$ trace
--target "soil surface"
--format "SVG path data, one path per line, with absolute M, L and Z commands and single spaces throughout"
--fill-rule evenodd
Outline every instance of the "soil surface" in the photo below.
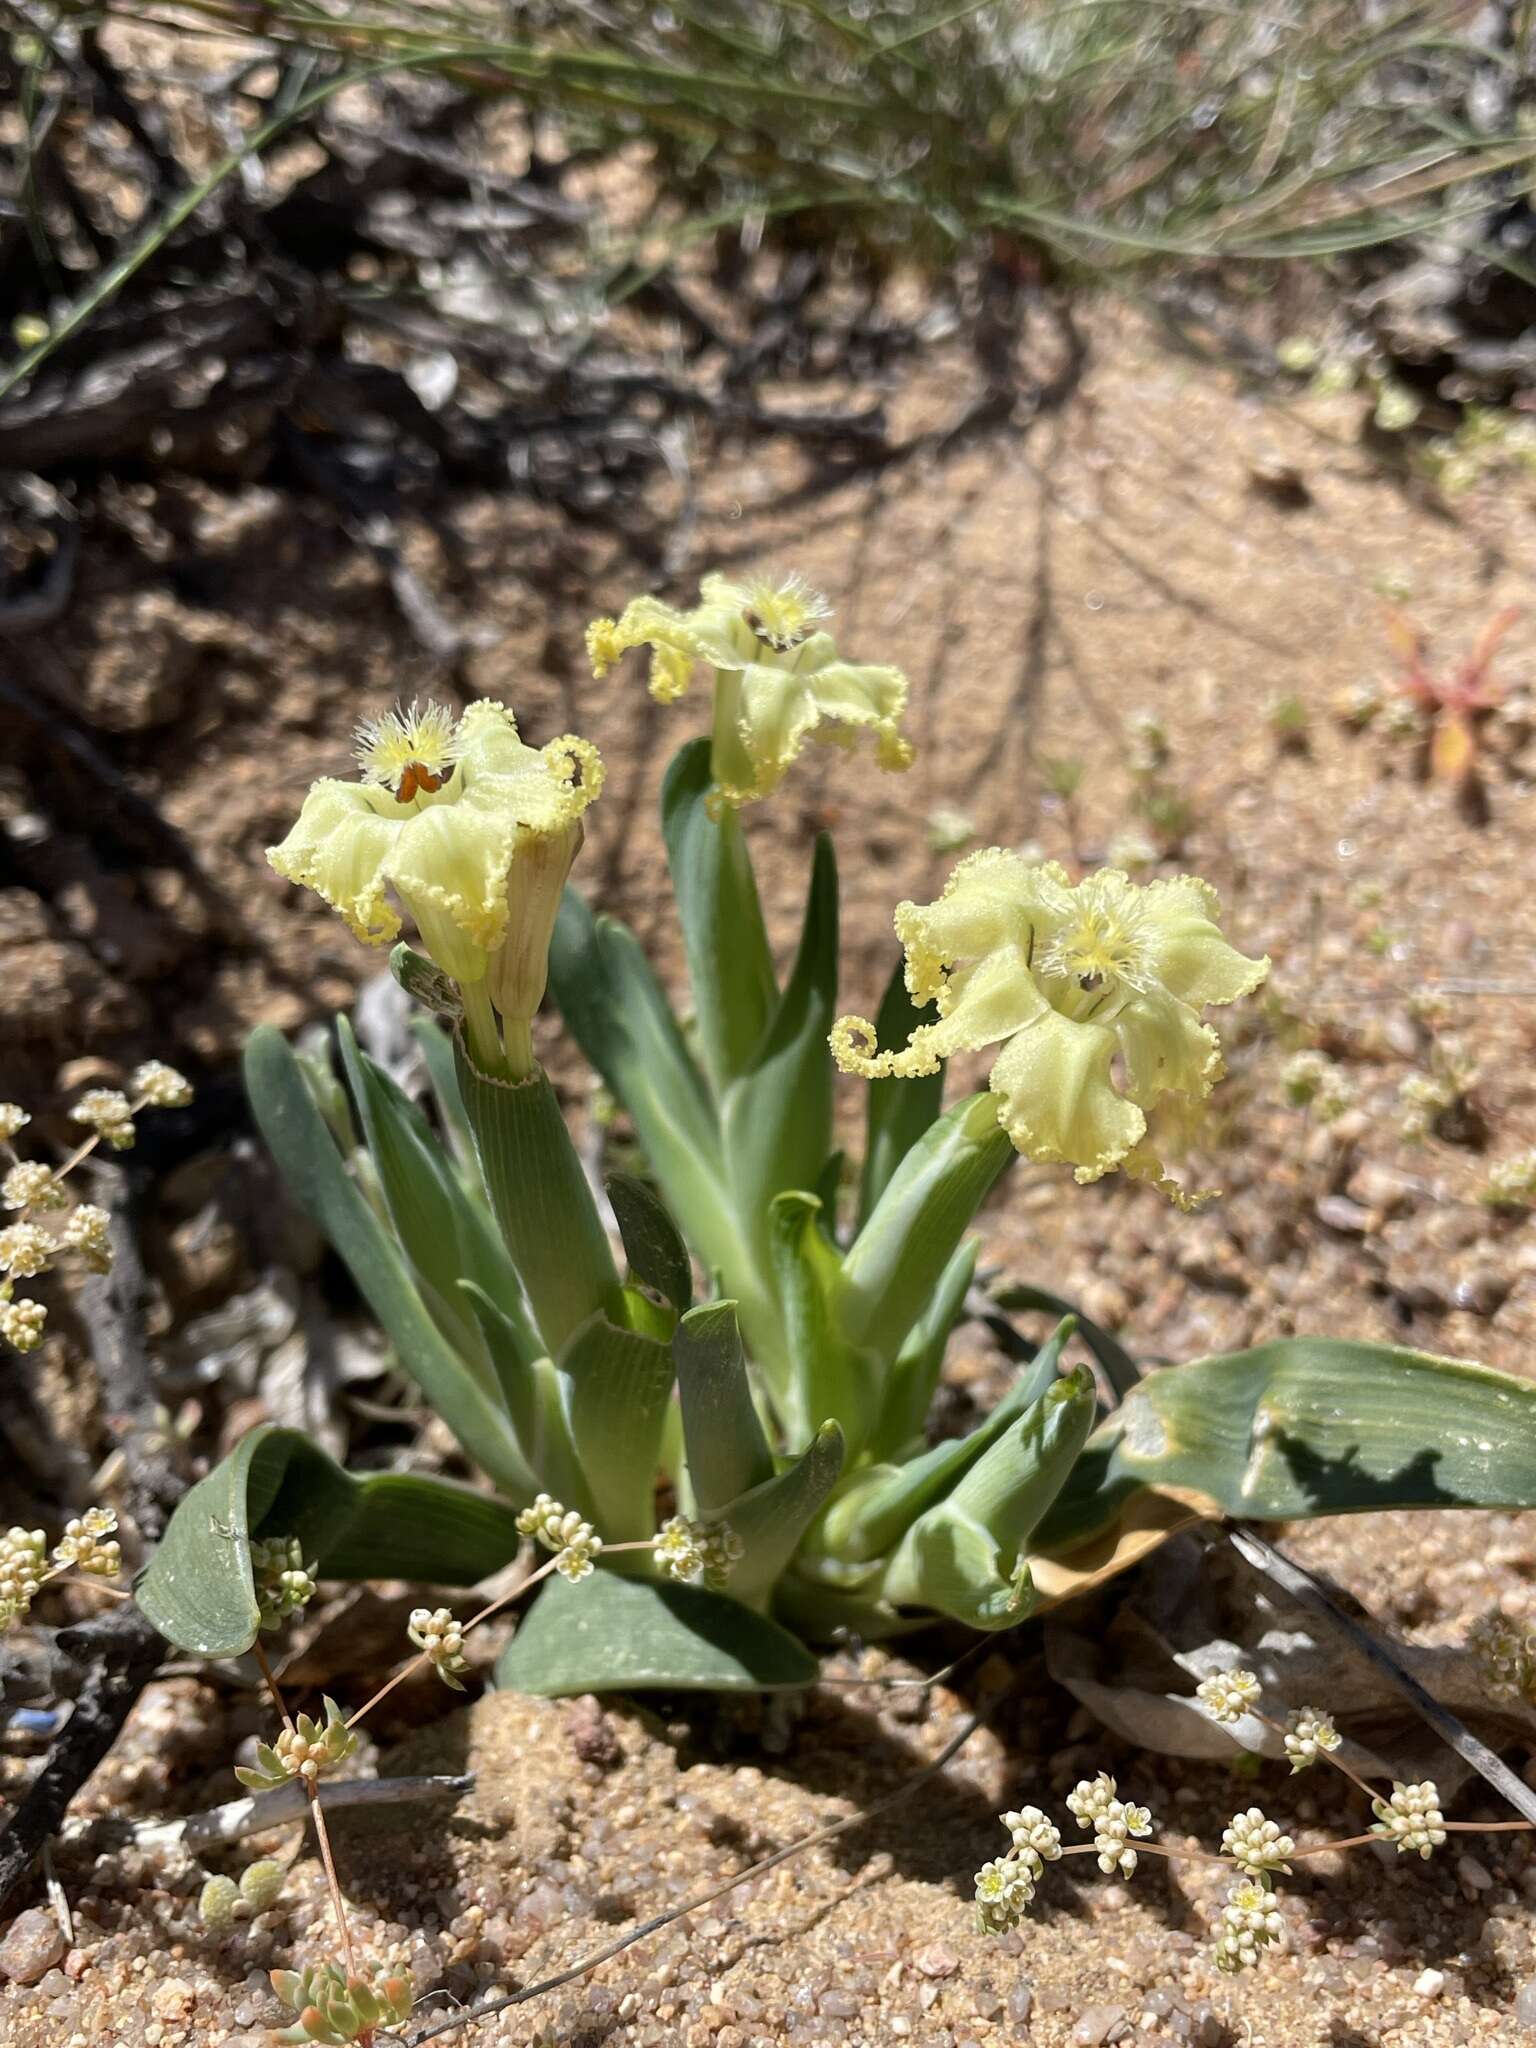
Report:
M 1187 1358 L 1301 1330 L 1401 1341 L 1531 1374 L 1536 1323 L 1536 1227 L 1482 1201 L 1492 1167 L 1536 1145 L 1536 901 L 1530 889 L 1536 745 L 1520 699 L 1536 681 L 1536 618 L 1517 622 L 1497 661 L 1512 701 L 1484 727 L 1484 821 L 1421 770 L 1419 741 L 1341 717 L 1362 683 L 1391 695 L 1385 603 L 1400 602 L 1448 667 L 1500 607 L 1523 600 L 1536 518 L 1525 486 L 1437 503 L 1364 443 L 1362 398 L 1261 401 L 1219 369 L 1167 351 L 1131 317 L 1096 313 L 1089 375 L 1066 409 L 927 461 L 827 487 L 784 451 L 717 457 L 700 473 L 688 567 L 793 566 L 830 594 L 846 650 L 908 670 L 918 762 L 900 779 L 814 753 L 749 821 L 777 939 L 789 946 L 814 827 L 832 827 L 843 864 L 845 1005 L 867 1010 L 891 968 L 894 903 L 933 894 L 963 847 L 1026 843 L 1078 865 L 1141 850 L 1143 873 L 1199 871 L 1221 887 L 1233 940 L 1274 960 L 1269 988 L 1227 1034 L 1230 1072 L 1190 1153 L 1194 1178 L 1226 1192 L 1192 1220 L 1118 1180 L 1079 1191 L 1057 1170 L 1019 1167 L 987 1216 L 985 1264 L 1003 1278 L 1048 1279 L 1147 1358 Z M 985 1723 L 951 1767 L 887 1813 L 646 1939 L 583 1981 L 481 2027 L 473 2040 L 670 2044 L 1239 2042 L 1309 2048 L 1536 2039 L 1535 1866 L 1520 1835 L 1457 1839 L 1428 1865 L 1374 1850 L 1308 1861 L 1283 1887 L 1289 1946 L 1236 1984 L 1210 1967 L 1215 1872 L 1146 1859 L 1128 1882 L 1100 1878 L 1089 1859 L 1052 1869 L 1023 1931 L 993 1942 L 972 1931 L 970 1873 L 1004 1844 L 996 1812 L 1031 1800 L 1057 1813 L 1074 1778 L 1105 1767 L 1176 1836 L 1213 1846 L 1233 1808 L 1250 1803 L 1334 1835 L 1368 1819 L 1344 1783 L 1135 1750 L 1105 1733 L 1049 1676 L 1030 1628 L 973 1662 L 958 1693 L 843 1685 L 785 1707 L 590 1708 L 492 1696 L 384 1744 L 384 1770 L 474 1769 L 474 1797 L 425 1825 L 337 1823 L 360 1945 L 409 1960 L 434 2009 L 533 1982 L 804 1832 L 891 1794 L 979 1708 Z M 24 650 L 181 836 L 189 860 L 106 872 L 84 832 L 35 841 L 27 755 L 0 769 L 0 817 L 22 855 L 0 896 L 2 1092 L 28 1099 L 149 1055 L 185 1061 L 218 1090 L 254 1021 L 297 1028 L 345 1005 L 382 962 L 263 864 L 316 774 L 345 772 L 354 724 L 416 694 L 504 698 L 535 742 L 574 729 L 599 742 L 609 766 L 577 879 L 633 925 L 676 988 L 654 798 L 670 751 L 703 726 L 704 701 L 654 705 L 634 664 L 595 684 L 582 663 L 582 626 L 643 586 L 618 542 L 491 495 L 444 504 L 413 535 L 413 563 L 445 608 L 485 631 L 450 677 L 412 639 L 373 560 L 301 500 L 168 479 L 137 486 L 121 548 L 88 555 L 67 624 Z M 290 1830 L 277 1853 L 299 1856 L 280 1908 L 220 1943 L 195 1918 L 200 1869 L 133 1851 L 60 1848 L 75 1941 L 36 1984 L 0 1990 L 0 2040 L 31 2044 L 255 2042 L 275 2013 L 261 1971 L 330 1946 L 320 1866 Z M 1287 1543 L 1410 1643 L 1457 1644 L 1475 1614 L 1536 1599 L 1529 1517 L 1376 1515 L 1289 1533 Z M 185 1328 L 282 1271 L 314 1278 L 316 1251 L 295 1228 L 275 1237 L 250 1148 L 188 1158 L 159 1188 L 151 1236 L 167 1365 L 186 1360 Z M 180 1676 L 154 1686 L 85 1804 L 117 1815 L 191 1810 L 234 1794 L 228 1761 L 262 1723 L 253 1699 Z M 966 366 L 938 355 L 890 392 L 891 412 L 913 427 L 947 419 Z M 963 1427 L 1000 1369 L 980 1330 L 956 1337 L 941 1422 Z M 80 1411 L 62 1336 L 14 1371 L 54 1416 Z M 1332 1120 L 1288 1100 L 1286 1061 L 1313 1046 L 1332 1062 Z M 541 1044 L 578 1114 L 589 1084 L 551 1017 Z M 1132 724 L 1145 711 L 1166 733 L 1167 760 L 1149 779 Z M 202 1421 L 226 1439 L 264 1411 L 253 1380 L 249 1398 Z M 1506 1817 L 1466 1787 L 1455 1818 Z M 154 534 L 195 576 L 152 568 Z M 1405 1130 L 1426 1078 L 1446 1097 Z M 913 1674 L 875 1658 L 845 1678 Z

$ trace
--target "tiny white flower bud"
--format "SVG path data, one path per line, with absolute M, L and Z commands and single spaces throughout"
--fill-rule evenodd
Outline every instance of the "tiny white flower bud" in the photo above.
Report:
M 1416 1853 L 1427 1860 L 1434 1849 L 1445 1844 L 1446 1838 L 1437 1786 L 1432 1780 L 1406 1784 L 1396 1780 L 1389 1800 L 1375 1799 L 1372 1804 L 1377 1820 L 1369 1832 L 1385 1840 L 1395 1841 L 1400 1852 Z
M 29 1114 L 17 1104 L 9 1102 L 0 1102 L 0 1142 L 9 1142 L 31 1120 Z
M 114 1149 L 121 1150 L 131 1147 L 136 1136 L 130 1101 L 120 1091 L 102 1088 L 94 1088 L 86 1091 L 69 1112 L 71 1120 L 90 1127 Z
M 1226 1724 L 1236 1723 L 1258 1702 L 1262 1689 L 1256 1676 L 1251 1671 L 1235 1668 L 1214 1674 L 1201 1682 L 1196 1688 L 1197 1696 L 1214 1720 Z
M 1290 1867 L 1286 1859 L 1295 1851 L 1294 1839 L 1285 1834 L 1257 1805 L 1235 1815 L 1223 1834 L 1221 1842 L 1222 1853 L 1230 1856 L 1252 1875 L 1275 1870 L 1288 1871 Z
M 1329 1716 L 1317 1708 L 1304 1707 L 1291 1712 L 1283 1740 L 1286 1753 L 1290 1761 L 1293 1774 L 1310 1766 L 1323 1753 L 1338 1750 L 1342 1740 Z
M 0 1300 L 0 1338 L 19 1353 L 28 1353 L 38 1348 L 42 1341 L 47 1315 L 44 1305 L 29 1298 L 14 1299 L 8 1297 Z
M 48 1270 L 55 1248 L 55 1240 L 36 1225 L 23 1221 L 0 1228 L 0 1269 L 19 1279 L 30 1278 Z
M 1214 1960 L 1218 1968 L 1227 1973 L 1234 1973 L 1256 1965 L 1262 1948 L 1283 1939 L 1283 1922 L 1272 1894 L 1258 1882 L 1246 1880 L 1232 1887 L 1222 1913 Z
M 132 1075 L 130 1085 L 133 1095 L 151 1107 L 164 1108 L 184 1107 L 193 1101 L 193 1087 L 177 1070 L 158 1060 L 150 1060 L 137 1067 Z
M 93 1204 L 80 1204 L 64 1219 L 59 1240 L 60 1245 L 78 1254 L 92 1271 L 104 1273 L 110 1270 L 113 1256 L 109 1238 L 110 1216 L 106 1210 Z
M 65 1207 L 69 1198 L 50 1167 L 40 1161 L 21 1161 L 11 1167 L 0 1180 L 0 1205 L 13 1210 L 39 1209 L 52 1210 Z

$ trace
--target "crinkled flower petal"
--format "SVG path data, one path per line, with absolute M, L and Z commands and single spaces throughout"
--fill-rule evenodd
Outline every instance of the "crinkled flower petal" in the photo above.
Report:
M 1126 1095 L 1145 1110 L 1168 1090 L 1202 1098 L 1222 1073 L 1221 1043 L 1215 1031 L 1203 1023 L 1189 1005 L 1157 991 L 1129 1000 L 1115 1015 L 1112 1026 L 1124 1059 Z
M 1216 891 L 1200 877 L 1181 876 L 1153 881 L 1147 888 L 1147 920 L 1151 957 L 1157 975 L 1169 992 L 1194 1009 L 1233 1002 L 1254 991 L 1264 980 L 1270 967 L 1267 956 L 1255 960 L 1243 955 L 1228 943 L 1215 923 L 1221 905 Z
M 877 1053 L 873 1026 L 861 1018 L 842 1018 L 832 1033 L 831 1044 L 840 1068 L 872 1078 L 907 1077 L 935 1072 L 942 1060 L 964 1050 L 978 1050 L 1007 1039 L 1038 1018 L 1052 1014 L 1027 973 L 1022 954 L 1015 948 L 1003 948 L 952 977 L 944 992 L 940 1021 L 918 1026 L 906 1047 Z
M 988 848 L 966 857 L 952 871 L 939 898 L 928 906 L 904 901 L 895 912 L 896 935 L 905 949 L 907 987 L 917 1003 L 933 1001 L 943 984 L 948 965 L 974 959 L 1001 947 L 1027 948 L 1038 875 L 1067 876 L 1052 863 L 1038 868 L 1006 849 Z
M 323 779 L 311 786 L 294 826 L 281 844 L 268 850 L 269 864 L 289 881 L 313 889 L 329 906 L 340 913 L 356 937 L 373 944 L 388 943 L 400 934 L 400 920 L 386 898 L 386 867 L 398 829 L 395 820 L 380 814 L 385 805 L 394 806 L 393 795 L 374 786 Z
M 1106 1026 L 1074 1021 L 1042 1006 L 1042 1014 L 1005 1044 L 993 1066 L 989 1085 L 1000 1100 L 1000 1118 L 1017 1148 L 1034 1160 L 1072 1163 L 1080 1182 L 1095 1180 L 1119 1165 L 1142 1137 L 1147 1123 L 1140 1108 L 1115 1093 L 1110 1072 L 1117 1039 Z

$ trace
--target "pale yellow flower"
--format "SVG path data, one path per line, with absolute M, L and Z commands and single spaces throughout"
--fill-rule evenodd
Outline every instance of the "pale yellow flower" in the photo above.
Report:
M 821 623 L 831 616 L 827 601 L 795 574 L 778 583 L 763 579 L 739 584 L 714 574 L 701 581 L 701 603 L 691 611 L 677 610 L 650 596 L 633 600 L 619 620 L 599 619 L 588 628 L 587 642 L 595 673 L 600 677 L 628 650 L 646 644 L 652 651 L 649 689 L 660 702 L 672 702 L 686 692 L 698 663 L 709 665 L 715 676 L 713 764 L 717 801 L 736 806 L 771 793 L 808 740 L 852 749 L 863 730 L 873 732 L 877 765 L 893 772 L 910 766 L 914 750 L 899 728 L 909 694 L 906 677 L 895 667 L 852 664 L 839 659 L 835 643 Z
M 918 1004 L 935 1003 L 938 1021 L 918 1027 L 906 1048 L 880 1053 L 872 1026 L 858 1016 L 841 1018 L 830 1037 L 840 1067 L 873 1078 L 931 1073 L 952 1053 L 999 1046 L 990 1077 L 1000 1120 L 1019 1152 L 1039 1161 L 1072 1163 L 1082 1183 L 1119 1167 L 1182 1199 L 1149 1141 L 1147 1113 L 1166 1095 L 1203 1099 L 1223 1072 L 1220 1041 L 1199 1014 L 1206 1005 L 1232 1002 L 1259 986 L 1269 961 L 1247 959 L 1228 944 L 1217 927 L 1218 898 L 1198 877 L 1178 877 L 1139 886 L 1118 870 L 1103 870 L 1074 885 L 1058 863 L 1030 863 L 995 847 L 962 860 L 934 904 L 900 904 L 894 922 L 905 951 L 907 987 Z
M 581 815 L 602 787 L 602 763 L 587 741 L 566 735 L 537 750 L 522 743 L 512 713 L 490 700 L 471 704 L 455 727 L 442 706 L 391 714 L 359 732 L 363 782 L 324 779 L 313 785 L 291 832 L 267 857 L 285 878 L 312 889 L 341 914 L 355 935 L 372 944 L 388 943 L 398 936 L 402 923 L 389 897 L 391 888 L 416 922 L 425 949 L 445 972 L 464 984 L 483 981 L 519 917 L 517 885 L 521 869 L 550 839 L 569 849 Z

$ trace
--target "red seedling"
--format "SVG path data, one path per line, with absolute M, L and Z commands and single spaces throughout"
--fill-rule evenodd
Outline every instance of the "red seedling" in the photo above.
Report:
M 1393 685 L 1419 708 L 1430 721 L 1428 764 L 1431 773 L 1465 791 L 1476 784 L 1478 728 L 1484 716 L 1502 701 L 1502 687 L 1490 677 L 1489 670 L 1495 650 L 1519 614 L 1519 607 L 1509 607 L 1495 614 L 1481 632 L 1468 659 L 1443 675 L 1431 674 L 1426 665 L 1427 637 L 1398 612 L 1387 612 L 1385 631 L 1402 668 Z

